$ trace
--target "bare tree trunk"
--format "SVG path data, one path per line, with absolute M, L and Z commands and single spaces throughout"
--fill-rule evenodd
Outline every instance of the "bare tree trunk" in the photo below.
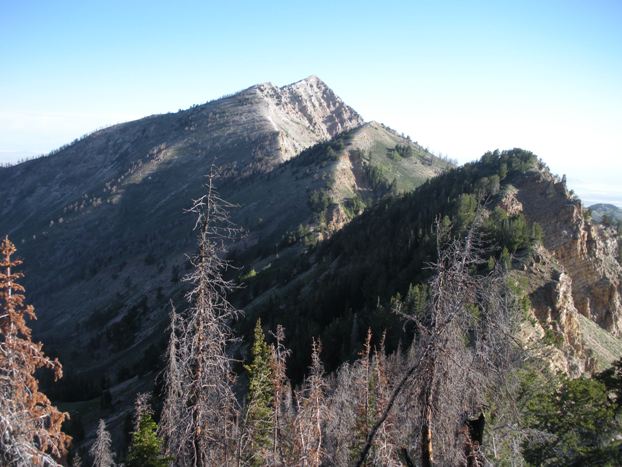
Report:
M 423 319 L 396 311 L 416 325 L 418 333 L 414 343 L 414 359 L 395 386 L 384 410 L 368 433 L 367 440 L 356 465 L 360 466 L 364 464 L 380 428 L 405 391 L 412 391 L 407 400 L 415 400 L 415 406 L 408 410 L 414 430 L 413 437 L 419 439 L 419 443 L 408 449 L 416 450 L 423 466 L 432 466 L 436 464 L 467 462 L 464 440 L 458 432 L 466 414 L 480 413 L 486 392 L 501 380 L 512 362 L 505 349 L 515 348 L 516 343 L 511 336 L 516 317 L 516 304 L 506 299 L 508 293 L 504 271 L 499 267 L 491 275 L 476 274 L 483 261 L 480 256 L 481 243 L 476 222 L 464 238 L 443 245 L 439 236 L 437 261 L 433 266 L 435 274 L 430 282 L 431 298 Z M 413 399 L 414 393 L 420 396 Z M 407 409 L 401 408 L 399 414 Z
M 432 434 L 432 409 L 430 401 L 431 394 L 431 388 L 429 388 L 426 398 L 424 421 L 422 426 L 421 441 L 421 451 L 422 467 L 432 467 L 434 464 Z
M 195 201 L 190 211 L 198 216 L 195 226 L 198 231 L 198 253 L 191 262 L 195 269 L 184 279 L 194 286 L 186 297 L 190 306 L 172 329 L 169 347 L 169 363 L 166 377 L 167 397 L 165 401 L 166 416 L 164 432 L 168 438 L 167 449 L 174 458 L 177 465 L 199 467 L 215 465 L 228 465 L 236 456 L 238 441 L 235 428 L 240 415 L 232 388 L 235 377 L 231 368 L 231 359 L 227 353 L 228 345 L 233 339 L 229 324 L 239 313 L 227 300 L 227 295 L 234 285 L 222 277 L 222 273 L 229 265 L 221 257 L 224 241 L 232 236 L 235 230 L 229 221 L 226 208 L 230 206 L 218 197 L 213 185 L 214 177 L 213 173 L 208 177 L 207 194 Z M 175 335 L 178 327 L 180 336 Z
M 286 374 L 286 361 L 291 352 L 284 347 L 285 334 L 285 330 L 282 325 L 278 325 L 276 331 L 273 335 L 277 342 L 271 347 L 272 361 L 272 370 L 274 393 L 274 402 L 273 413 L 274 423 L 273 430 L 272 463 L 275 465 L 285 465 L 283 449 L 283 429 L 282 425 L 283 421 L 284 393 L 288 385 L 288 380 Z
M 324 380 L 324 369 L 320 357 L 321 346 L 319 342 L 313 340 L 312 353 L 312 361 L 310 369 L 310 374 L 302 390 L 297 393 L 298 412 L 296 416 L 296 426 L 300 440 L 299 453 L 299 463 L 306 466 L 319 467 L 324 457 L 323 446 L 323 424 L 325 417 L 325 396 L 326 384 Z

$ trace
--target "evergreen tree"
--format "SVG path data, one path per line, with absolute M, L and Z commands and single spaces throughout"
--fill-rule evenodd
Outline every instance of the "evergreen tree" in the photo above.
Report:
M 405 313 L 419 317 L 423 314 L 428 298 L 429 292 L 425 284 L 410 284 L 406 298 L 406 306 Z
M 139 393 L 136 398 L 135 403 L 132 437 L 127 460 L 127 467 L 166 467 L 170 459 L 162 455 L 162 442 L 157 433 L 157 425 L 153 418 L 153 412 L 150 403 L 150 394 L 146 393 Z
M 510 269 L 511 263 L 511 257 L 509 251 L 506 247 L 503 247 L 503 249 L 501 255 L 500 262 L 506 270 Z
M 129 467 L 167 467 L 169 464 L 169 459 L 162 455 L 162 443 L 157 434 L 157 425 L 150 412 L 146 412 L 140 417 L 139 422 L 138 430 L 132 433 L 132 441 L 130 446 L 126 465 Z
M 542 228 L 538 223 L 534 222 L 531 227 L 532 231 L 531 235 L 531 239 L 530 239 L 532 244 L 542 244 L 544 236 Z
M 41 465 L 56 466 L 58 460 L 66 454 L 71 438 L 62 432 L 61 427 L 68 414 L 60 412 L 39 389 L 35 373 L 39 368 L 47 368 L 53 370 L 55 379 L 62 377 L 62 367 L 57 359 L 52 360 L 44 354 L 41 343 L 32 342 L 30 329 L 26 323 L 26 318 L 36 319 L 33 305 L 25 305 L 24 287 L 17 282 L 24 275 L 13 270 L 23 262 L 11 258 L 17 249 L 7 236 L 0 244 L 0 457 L 6 466 Z
M 618 442 L 613 442 L 619 430 L 615 417 L 615 406 L 609 399 L 606 386 L 599 381 L 582 377 L 572 380 L 564 378 L 558 388 L 545 387 L 543 392 L 531 397 L 526 406 L 526 424 L 540 435 L 523 444 L 525 460 L 535 465 L 618 465 L 622 458 Z
M 266 341 L 261 325 L 261 320 L 257 320 L 254 332 L 254 343 L 252 349 L 252 363 L 245 367 L 249 375 L 248 404 L 247 408 L 246 425 L 250 439 L 251 458 L 253 464 L 261 464 L 270 456 L 274 423 L 273 411 L 274 403 L 274 382 L 273 369 L 271 363 L 272 357 L 271 350 Z
M 604 384 L 608 391 L 615 393 L 615 401 L 619 408 L 622 408 L 622 358 L 621 358 L 613 362 L 612 366 L 597 375 L 596 374 L 596 379 Z

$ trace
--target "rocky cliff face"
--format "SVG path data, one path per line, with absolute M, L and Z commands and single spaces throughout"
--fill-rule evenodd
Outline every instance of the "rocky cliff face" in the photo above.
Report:
M 618 241 L 614 230 L 591 222 L 585 213 L 580 201 L 570 196 L 563 182 L 557 180 L 545 172 L 528 174 L 516 185 L 519 189 L 517 199 L 522 203 L 524 211 L 529 220 L 539 223 L 543 227 L 545 248 L 554 253 L 555 257 L 572 280 L 572 297 L 578 312 L 594 321 L 602 327 L 618 337 L 622 334 L 622 268 L 617 260 Z
M 537 222 L 543 229 L 543 246 L 527 269 L 532 302 L 535 315 L 542 328 L 541 333 L 549 333 L 546 337 L 558 345 L 565 357 L 557 360 L 556 366 L 573 375 L 595 370 L 594 349 L 587 346 L 579 315 L 586 317 L 614 336 L 620 337 L 622 333 L 622 268 L 617 259 L 618 243 L 616 232 L 611 228 L 592 223 L 581 204 L 566 188 L 565 183 L 553 176 L 546 170 L 527 172 L 513 183 L 516 190 L 509 190 L 501 204 L 509 213 L 523 212 L 529 222 Z
M 596 370 L 595 362 L 591 352 L 586 345 L 572 294 L 572 279 L 559 265 L 553 255 L 542 246 L 533 255 L 531 261 L 526 265 L 524 277 L 532 307 L 533 319 L 526 321 L 523 326 L 524 340 L 550 364 L 551 368 L 565 373 L 573 377 Z
M 278 134 L 278 151 L 281 161 L 287 160 L 297 154 L 302 150 L 320 141 L 326 141 L 340 133 L 361 125 L 364 121 L 355 111 L 344 103 L 325 83 L 315 76 L 311 76 L 305 79 L 283 87 L 276 87 L 269 83 L 255 86 L 243 92 L 242 96 L 257 96 L 262 100 L 261 109 L 263 116 L 273 124 L 274 129 Z

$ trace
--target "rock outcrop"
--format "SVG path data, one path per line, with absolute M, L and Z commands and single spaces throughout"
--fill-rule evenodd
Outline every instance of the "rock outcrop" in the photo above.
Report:
M 511 215 L 523 213 L 529 223 L 539 223 L 543 232 L 543 244 L 532 256 L 524 271 L 535 320 L 528 341 L 536 337 L 548 346 L 547 358 L 553 367 L 569 375 L 574 376 L 595 371 L 610 363 L 607 359 L 616 353 L 600 349 L 593 331 L 588 337 L 583 316 L 614 336 L 620 337 L 622 333 L 622 268 L 617 259 L 618 243 L 616 232 L 611 228 L 593 223 L 579 201 L 566 187 L 565 182 L 554 176 L 543 166 L 539 169 L 527 172 L 512 181 L 512 185 L 502 194 L 499 205 Z
M 244 96 L 256 93 L 263 101 L 261 106 L 264 115 L 274 126 L 275 131 L 278 132 L 278 150 L 281 162 L 294 156 L 304 149 L 320 141 L 328 140 L 340 133 L 364 124 L 362 118 L 351 108 L 344 103 L 325 83 L 315 76 L 311 76 L 305 79 L 283 87 L 277 87 L 269 83 L 254 86 L 241 93 Z
M 572 279 L 557 263 L 552 254 L 541 246 L 532 256 L 530 263 L 525 267 L 525 276 L 534 319 L 530 324 L 534 332 L 526 336 L 531 345 L 535 346 L 552 368 L 575 377 L 585 373 L 589 373 L 597 369 L 590 349 L 586 347 L 572 293 L 573 289 Z
M 524 212 L 530 222 L 537 222 L 542 227 L 544 235 L 544 247 L 551 252 L 572 280 L 572 295 L 575 307 L 579 312 L 616 336 L 622 336 L 622 266 L 617 262 L 618 240 L 613 229 L 592 223 L 579 201 L 568 192 L 564 182 L 558 180 L 546 171 L 528 173 L 515 183 L 518 190 L 516 197 L 523 207 Z

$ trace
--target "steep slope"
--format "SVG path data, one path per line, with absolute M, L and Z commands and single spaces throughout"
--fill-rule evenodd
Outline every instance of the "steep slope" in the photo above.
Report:
M 540 224 L 544 231 L 544 247 L 551 252 L 572 280 L 572 297 L 578 312 L 592 320 L 619 338 L 622 332 L 622 268 L 618 260 L 618 240 L 614 229 L 591 222 L 579 200 L 570 195 L 564 183 L 546 172 L 539 172 L 523 176 L 514 183 L 517 189 L 516 200 L 522 205 L 521 209 L 529 219 Z
M 317 77 L 310 78 L 281 88 L 268 84 L 255 86 L 234 95 L 177 113 L 151 117 L 101 130 L 58 151 L 53 156 L 2 169 L 0 180 L 0 231 L 10 234 L 29 263 L 29 280 L 40 292 L 40 297 L 49 297 L 51 291 L 75 285 L 77 279 L 85 280 L 106 262 L 123 263 L 123 250 L 146 254 L 145 245 L 171 228 L 169 241 L 176 243 L 172 238 L 189 238 L 189 219 L 178 228 L 180 213 L 201 193 L 206 174 L 212 162 L 230 179 L 268 171 L 304 148 L 360 125 L 362 121 L 356 112 L 347 106 Z M 41 305 L 48 307 L 47 299 Z
M 373 205 L 385 196 L 412 190 L 430 178 L 449 168 L 450 164 L 434 156 L 423 149 L 380 124 L 371 122 L 343 134 L 326 143 L 314 146 L 267 174 L 251 176 L 229 182 L 224 181 L 222 190 L 227 199 L 239 206 L 234 213 L 235 218 L 248 229 L 249 236 L 245 240 L 246 245 L 265 244 L 271 249 L 282 240 L 285 246 L 300 239 L 313 243 L 327 237 L 342 227 L 367 206 Z M 407 157 L 394 154 L 396 148 L 409 148 Z
M 335 188 L 332 193 L 336 199 L 343 200 L 357 194 L 364 199 L 370 199 L 367 193 L 373 198 L 374 192 L 384 184 L 386 189 L 396 194 L 410 191 L 432 177 L 437 175 L 443 170 L 450 168 L 451 164 L 438 159 L 418 145 L 403 137 L 378 122 L 372 122 L 363 126 L 352 133 L 348 146 L 347 158 L 342 158 L 337 168 Z
M 618 242 L 612 230 L 591 223 L 583 213 L 581 205 L 533 154 L 519 150 L 485 155 L 481 161 L 452 170 L 428 181 L 418 189 L 395 200 L 382 202 L 350 223 L 315 252 L 291 264 L 286 260 L 274 263 L 249 281 L 239 301 L 247 303 L 247 323 L 240 325 L 246 333 L 258 315 L 270 326 L 283 323 L 291 336 L 293 373 L 299 378 L 308 363 L 305 357 L 311 336 L 319 336 L 329 352 L 324 355 L 328 368 L 333 368 L 342 361 L 353 357 L 359 348 L 367 326 L 378 336 L 387 329 L 386 346 L 394 349 L 403 337 L 401 322 L 389 310 L 400 301 L 406 308 L 415 306 L 424 293 L 421 287 L 428 274 L 426 266 L 434 259 L 435 248 L 434 221 L 440 218 L 458 235 L 473 220 L 478 198 L 487 200 L 483 230 L 490 240 L 488 264 L 503 261 L 512 265 L 512 277 L 525 314 L 521 335 L 525 342 L 555 368 L 571 375 L 594 372 L 622 355 L 622 341 L 617 338 L 622 309 L 619 300 L 622 269 L 615 254 Z
M 233 248 L 237 266 L 263 268 L 277 257 L 291 257 L 338 230 L 357 214 L 393 192 L 411 190 L 449 165 L 403 137 L 377 123 L 361 124 L 361 118 L 315 76 L 282 88 L 263 83 L 222 99 L 175 114 L 150 117 L 96 132 L 50 156 L 0 171 L 0 232 L 12 235 L 25 262 L 30 300 L 41 310 L 39 322 L 34 323 L 35 333 L 52 353 L 59 354 L 66 367 L 64 382 L 53 389 L 56 399 L 75 400 L 97 396 L 103 387 L 113 386 L 117 399 L 126 393 L 115 386 L 158 366 L 170 298 L 183 307 L 181 279 L 187 267 L 186 255 L 195 251 L 192 216 L 183 213 L 202 192 L 205 177 L 214 163 L 221 195 L 238 206 L 231 214 L 247 233 Z
M 85 209 L 121 202 L 126 192 L 140 191 L 143 186 L 164 179 L 169 183 L 174 180 L 173 190 L 188 189 L 201 180 L 210 164 L 214 162 L 227 174 L 242 175 L 269 170 L 305 148 L 363 124 L 361 117 L 343 102 L 318 78 L 310 77 L 299 82 L 279 88 L 269 83 L 255 86 L 228 97 L 172 114 L 154 116 L 100 130 L 55 152 L 53 157 L 42 158 L 11 167 L 2 169 L 0 181 L 0 213 L 3 231 L 30 236 L 42 231 L 52 221 L 78 215 Z M 146 199 L 147 204 L 155 204 L 158 200 Z M 182 173 L 184 179 L 174 179 Z

